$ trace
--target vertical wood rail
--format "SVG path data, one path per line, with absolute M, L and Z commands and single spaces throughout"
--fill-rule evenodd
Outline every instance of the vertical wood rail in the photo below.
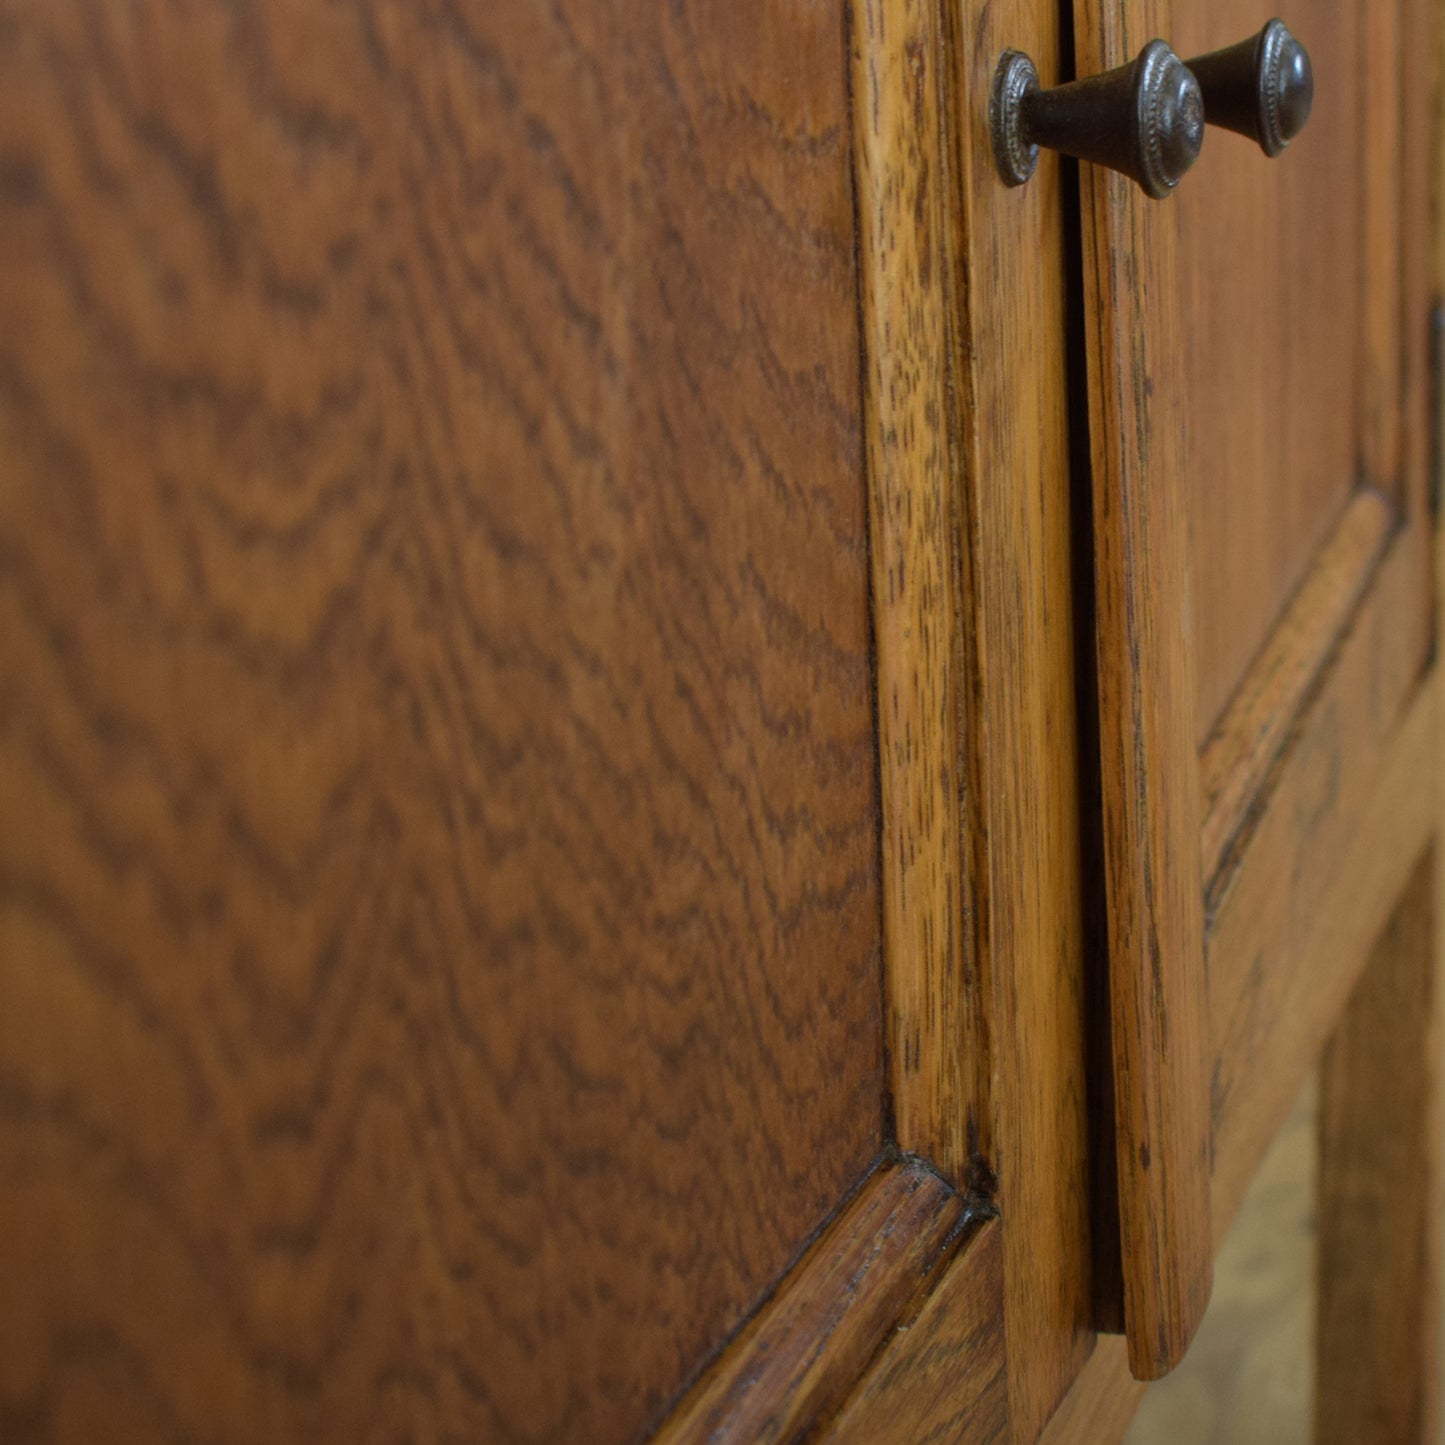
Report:
M 992 1152 L 988 1136 L 989 1048 L 983 997 L 971 961 L 963 921 L 973 912 L 972 877 L 964 855 L 959 726 L 963 697 L 956 477 L 949 423 L 947 276 L 941 253 L 945 171 L 938 73 L 940 41 L 936 6 L 929 0 L 859 0 L 851 32 L 870 538 L 872 560 L 883 850 L 883 898 L 891 1077 L 898 1143 L 928 1158 L 951 1180 L 967 1185 L 971 1157 Z
M 1009 1405 L 1014 1439 L 1033 1440 L 1094 1347 L 1089 1205 L 1089 1125 L 1084 998 L 1086 993 L 1080 775 L 1076 745 L 1075 592 L 1069 438 L 1066 299 L 1071 267 L 1065 251 L 1064 184 L 1060 159 L 1045 154 L 1028 185 L 1010 189 L 997 174 L 986 120 L 998 57 L 1007 47 L 1027 50 L 1047 86 L 1058 81 L 1064 19 L 1053 0 L 953 0 L 944 6 L 943 108 L 956 217 L 943 233 L 954 298 L 951 360 L 958 403 L 966 701 L 963 728 L 970 863 L 975 879 L 970 938 L 988 1009 L 993 1088 L 992 1124 L 994 1195 L 1003 1218 Z
M 1132 182 L 1096 167 L 1082 166 L 1083 253 L 1096 565 L 1096 640 L 1123 1304 L 1131 1370 L 1140 1379 L 1158 1378 L 1182 1358 L 1207 1304 L 1212 1280 L 1207 982 L 1204 967 L 1198 758 L 1195 746 L 1185 504 L 1179 492 L 1184 425 L 1174 212 L 1169 202 L 1150 202 Z M 1077 72 L 1090 75 L 1132 59 L 1148 40 L 1170 34 L 1168 4 L 1156 0 L 1121 6 L 1110 0 L 1075 0 Z
M 891 1074 L 899 1146 L 925 1155 L 953 1182 L 990 1195 L 1011 1223 L 1002 1236 L 1010 1423 L 1020 1440 L 1033 1440 L 1093 1347 L 1087 1179 L 1088 1133 L 1076 718 L 1062 191 L 1058 159 L 1046 155 L 1028 187 L 1006 188 L 993 167 L 986 108 L 998 54 L 1012 44 L 1028 48 L 1049 84 L 1057 78 L 1062 18 L 1052 0 L 860 0 L 852 9 L 853 87 L 883 826 L 883 882 Z

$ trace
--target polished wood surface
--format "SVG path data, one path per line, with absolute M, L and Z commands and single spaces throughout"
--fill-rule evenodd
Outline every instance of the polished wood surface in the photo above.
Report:
M 1189 1340 L 1217 1239 L 1438 827 L 1422 348 L 1428 166 L 1381 167 L 1430 146 L 1423 103 L 1366 127 L 1370 96 L 1416 92 L 1425 6 L 1290 15 L 1316 56 L 1322 95 L 1312 131 L 1274 168 L 1217 132 L 1179 200 L 1159 208 L 1084 168 L 1083 278 L 1072 271 L 1070 171 L 1046 156 L 1029 187 L 999 185 L 981 118 L 997 51 L 1023 44 L 1051 80 L 1070 64 L 1057 8 L 1043 0 L 602 7 L 396 0 L 380 6 L 11 0 L 0 16 L 0 764 L 0 1438 L 61 1440 L 666 1439 L 1105 1439 L 1136 1393 L 1123 1341 L 1093 1338 L 1091 1296 L 1114 1283 L 1088 1194 L 1117 1120 L 1119 1210 L 1134 1370 L 1156 1374 Z M 1078 72 L 1127 59 L 1155 32 L 1188 49 L 1237 38 L 1262 17 L 1188 0 L 1075 1 Z M 1096 830 L 1108 871 L 1115 1056 L 1089 1060 Z M 1350 199 L 1326 215 L 1312 157 L 1345 115 L 1367 132 L 1339 165 Z M 1068 415 L 1071 284 L 1093 373 L 1093 416 Z M 1073 635 L 1096 620 L 1069 544 L 1097 527 L 1098 632 L 1076 660 Z M 1353 1179 L 1364 1103 L 1340 1083 L 1336 1156 Z M 1240 214 L 1265 218 L 1229 295 L 1207 279 L 1241 251 Z M 1207 185 L 1214 231 L 1174 233 Z
M 998 0 L 969 16 L 963 7 L 945 7 L 952 66 L 948 93 L 961 210 L 948 234 L 957 296 L 955 348 L 963 444 L 962 510 L 968 675 L 964 729 L 971 871 L 976 879 L 971 952 L 987 989 L 993 1091 L 984 1139 L 994 1197 L 1002 1213 L 1010 1421 L 1014 1439 L 1032 1440 L 1082 1364 L 1092 1339 L 1088 1102 L 1081 818 L 1090 802 L 1081 791 L 1077 738 L 1075 586 L 1071 538 L 1088 505 L 1070 489 L 1065 185 L 1058 159 L 1045 156 L 1028 186 L 1008 190 L 997 178 L 985 128 L 980 124 L 998 55 L 1006 46 L 1026 46 L 1048 81 L 1058 76 L 1064 42 L 1059 7 L 1048 0 Z
M 863 0 L 855 9 L 851 40 L 864 354 L 864 403 L 877 678 L 890 1083 L 897 1137 L 905 1149 L 927 1156 L 951 1179 L 965 1182 L 991 1148 L 987 1137 L 989 1084 L 988 1010 L 966 921 L 976 913 L 978 884 L 971 864 L 961 723 L 965 703 L 963 586 L 953 443 L 949 316 L 957 300 L 941 258 L 949 215 L 940 91 L 945 79 L 936 8 L 925 0 Z
M 874 1445 L 889 1440 L 915 1445 L 989 1445 L 1027 1437 L 1024 1431 L 1010 1429 L 1004 1329 L 999 1314 L 1003 1301 L 1004 1277 L 1001 1223 L 994 1219 L 982 1225 L 913 1318 L 902 1322 L 868 1377 L 819 1439 L 830 1445 Z
M 422 1438 L 624 1440 L 644 1430 L 767 1289 L 875 1157 L 883 1134 L 878 852 L 844 8 L 449 4 L 156 6 L 16 0 L 0 24 L 0 985 L 0 1435 L 74 1440 Z
M 1176 299 L 1176 213 L 1115 172 L 1084 166 L 1081 178 L 1085 327 L 1093 504 L 1098 732 L 1109 965 L 1114 1123 L 1124 1315 L 1132 1370 L 1142 1379 L 1166 1373 L 1184 1353 L 1208 1301 L 1210 1280 L 1208 1045 L 1199 826 L 1199 770 L 1193 730 L 1195 712 L 1182 438 L 1188 374 L 1181 364 L 1181 325 Z M 1121 7 L 1098 0 L 1074 0 L 1077 70 L 1086 76 L 1132 60 L 1150 39 L 1168 32 L 1171 6 L 1161 0 Z
M 700 1445 L 713 1440 L 771 1445 L 810 1437 L 844 1401 L 894 1329 L 906 1326 L 929 1286 L 944 1274 L 978 1280 L 970 1297 L 973 1311 L 985 1326 L 995 1320 L 1002 1301 L 996 1281 L 972 1259 L 966 1269 L 950 1268 L 959 1247 L 965 1247 L 966 1201 L 937 1176 L 917 1165 L 887 1164 L 871 1177 L 765 1308 L 689 1394 L 657 1438 L 659 1445 Z M 907 1389 L 873 1371 L 871 1397 L 896 1412 Z M 974 1360 L 955 1362 L 971 1374 Z
M 1391 646 L 1418 587 L 1418 573 L 1402 533 L 1357 614 L 1332 667 L 1303 715 L 1244 848 L 1210 884 L 1208 941 L 1214 1062 L 1211 1082 L 1216 1190 L 1239 1196 L 1338 1020 L 1361 969 L 1439 815 L 1433 783 L 1435 681 L 1411 688 L 1416 662 L 1408 650 Z M 1409 686 L 1405 716 L 1394 699 Z
M 998 182 L 977 118 L 1002 46 L 1026 42 L 1051 73 L 1060 47 L 1057 7 L 1032 0 L 990 6 L 975 23 L 905 0 L 859 5 L 854 32 L 875 612 L 878 659 L 892 1080 L 900 1146 L 925 1153 L 961 1186 L 993 1198 L 1011 1222 L 1003 1234 L 1010 1412 L 1020 1439 L 1038 1430 L 1084 1359 L 1091 1338 L 1083 966 L 1067 438 L 1063 193 L 1058 164 L 1047 161 L 1029 187 L 1007 192 Z
M 1305 579 L 1208 740 L 1201 757 L 1204 817 L 1201 846 L 1204 877 L 1211 880 L 1225 867 L 1228 850 L 1241 847 L 1251 825 L 1253 813 L 1311 688 L 1318 684 L 1375 573 L 1395 525 L 1394 509 L 1381 494 L 1363 488 L 1351 497 L 1335 531 L 1318 552 Z
M 1322 1445 L 1368 1440 L 1383 1445 L 1435 1441 L 1439 1421 L 1439 1382 L 1436 1376 L 1440 1300 L 1441 1188 L 1441 989 L 1438 915 L 1441 893 L 1433 851 L 1417 867 L 1324 1054 L 1320 1087 L 1317 1383 L 1314 1439 Z
M 1282 157 L 1269 161 L 1251 140 L 1210 127 L 1200 159 L 1169 204 L 1178 210 L 1178 283 L 1187 322 L 1180 336 L 1182 370 L 1189 386 L 1189 444 L 1181 454 L 1181 482 L 1188 510 L 1193 588 L 1193 642 L 1198 702 L 1196 737 L 1202 744 L 1267 639 L 1361 475 L 1364 416 L 1378 429 L 1399 418 L 1386 395 L 1362 410 L 1365 229 L 1398 224 L 1397 163 L 1376 156 L 1374 183 L 1364 173 L 1366 134 L 1380 129 L 1398 82 L 1364 74 L 1371 34 L 1391 31 L 1396 4 L 1295 0 L 1278 12 L 1310 51 L 1317 95 L 1308 125 Z M 1258 30 L 1270 13 L 1247 0 L 1175 0 L 1168 40 L 1186 58 L 1242 39 Z M 1368 466 L 1364 478 L 1378 484 L 1396 477 L 1399 467 Z M 1381 276 L 1398 274 L 1398 257 L 1380 260 Z

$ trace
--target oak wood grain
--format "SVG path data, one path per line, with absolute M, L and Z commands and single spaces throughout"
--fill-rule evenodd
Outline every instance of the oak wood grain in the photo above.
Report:
M 1441 1119 L 1439 879 L 1433 850 L 1417 866 L 1384 933 L 1377 943 L 1322 1060 L 1319 1115 L 1317 1384 L 1314 1438 L 1322 1445 L 1364 1440 L 1385 1444 L 1435 1440 L 1439 1405 L 1436 1371 L 1440 1285 Z M 1419 780 L 1438 789 L 1438 775 Z
M 987 1003 L 967 922 L 976 909 L 976 866 L 966 837 L 964 767 L 960 730 L 965 701 L 961 562 L 949 348 L 950 314 L 957 301 L 943 262 L 949 199 L 940 104 L 942 53 L 937 8 L 925 0 L 863 0 L 855 9 L 851 36 L 864 370 L 864 405 L 876 648 L 890 1079 L 897 1139 L 903 1148 L 928 1157 L 952 1180 L 966 1182 L 978 1159 L 992 1153 L 988 1107 L 990 1066 Z
M 1037 0 L 1000 0 L 983 7 L 944 7 L 950 62 L 947 113 L 961 205 L 947 236 L 957 298 L 955 352 L 960 408 L 967 676 L 965 724 L 970 864 L 975 874 L 972 954 L 988 992 L 993 1095 L 989 1142 L 993 1193 L 1003 1214 L 1010 1429 L 1017 1440 L 1033 1439 L 1086 1357 L 1092 1336 L 1084 933 L 1077 719 L 1072 531 L 1079 505 L 1070 482 L 1064 180 L 1058 159 L 1046 155 L 1027 187 L 1008 189 L 997 176 L 983 118 L 998 56 L 1009 45 L 1027 48 L 1047 83 L 1058 77 L 1063 45 L 1059 6 Z
M 940 1178 L 915 1163 L 885 1165 L 871 1177 L 768 1304 L 687 1397 L 658 1436 L 659 1445 L 699 1445 L 703 1442 L 756 1442 L 761 1445 L 807 1438 L 843 1400 L 930 1278 L 946 1268 L 964 1240 L 965 1201 Z M 1001 1303 L 997 1290 L 969 1298 L 985 1327 L 996 1322 Z M 967 1379 L 978 1365 L 972 1359 L 955 1361 Z M 974 1318 L 951 1308 L 950 1319 Z
M 1013 1223 L 1004 1236 L 1013 1428 L 1036 1431 L 1085 1356 L 1090 1326 L 1082 952 L 1065 363 L 1063 220 L 1059 168 L 1047 162 L 1028 189 L 1010 192 L 997 181 L 978 120 L 1000 49 L 1026 42 L 1049 72 L 1057 68 L 1059 21 L 1056 6 L 1023 0 L 965 11 L 882 0 L 858 7 L 854 35 L 860 220 L 882 771 L 892 1083 L 900 1144 L 926 1154 L 953 1180 L 998 1198 Z
M 1251 667 L 1201 754 L 1204 807 L 1201 847 L 1204 878 L 1213 878 L 1223 865 L 1227 851 L 1244 843 L 1244 833 L 1265 790 L 1268 774 L 1296 722 L 1310 690 L 1324 671 L 1371 579 L 1395 523 L 1394 507 L 1379 493 L 1361 489 L 1352 496 L 1334 532 L 1315 557 L 1306 578 Z
M 1084 283 L 1094 526 L 1096 649 L 1119 1218 L 1125 1319 L 1132 1370 L 1143 1379 L 1165 1373 L 1183 1354 L 1207 1303 L 1210 1283 L 1208 1050 L 1199 829 L 1199 791 L 1181 430 L 1184 390 L 1176 284 L 1176 213 L 1116 173 L 1085 165 L 1081 174 Z M 1131 60 L 1149 39 L 1170 32 L 1168 4 L 1114 5 L 1074 0 L 1078 73 L 1091 74 Z
M 1375 23 L 1373 10 L 1308 5 L 1288 19 L 1313 50 L 1325 105 L 1274 174 L 1239 141 L 1213 138 L 1180 196 L 1190 390 L 1191 558 L 1197 588 L 1202 736 L 1234 694 L 1205 748 L 1205 838 L 1214 1130 L 1213 1230 L 1217 1239 L 1338 1014 L 1410 865 L 1437 825 L 1430 776 L 1435 724 L 1434 681 L 1419 682 L 1429 654 L 1431 593 L 1425 516 L 1424 285 L 1430 166 L 1376 169 L 1375 200 L 1397 214 L 1343 223 L 1368 150 L 1383 157 L 1392 133 L 1415 155 L 1437 153 L 1430 113 L 1431 18 L 1422 4 L 1383 18 L 1367 65 L 1362 33 Z M 1118 1343 L 1103 1339 L 1047 1438 L 1115 1439 L 1138 1396 Z M 1258 26 L 1229 6 L 1176 5 L 1170 35 L 1188 54 Z M 1363 473 L 1395 501 L 1388 515 L 1367 491 L 1342 503 Z M 1350 118 L 1392 109 L 1388 96 L 1401 96 L 1400 113 L 1366 125 Z M 1279 609 L 1304 571 L 1309 575 L 1279 627 Z M 1310 296 L 1349 297 L 1325 316 Z M 1257 220 L 1241 249 L 1238 216 Z M 1309 459 L 1334 449 L 1333 472 Z M 1334 273 L 1340 284 L 1325 289 L 1310 278 Z
M 1009 1430 L 1007 1373 L 1005 1368 L 1003 1226 L 991 1219 L 970 1236 L 914 1317 L 901 1320 L 857 1392 L 851 1396 L 820 1439 L 830 1445 L 878 1445 L 892 1441 L 905 1445 L 931 1445 L 936 1442 L 982 1445 L 1020 1438 Z
M 68 1440 L 634 1439 L 747 1313 L 876 1156 L 884 1132 L 877 831 L 844 7 L 495 5 L 479 0 L 253 4 L 7 0 L 0 17 L 0 817 L 0 1437 Z

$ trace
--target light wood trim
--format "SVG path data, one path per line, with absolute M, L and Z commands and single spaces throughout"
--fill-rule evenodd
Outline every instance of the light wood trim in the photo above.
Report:
M 969 987 L 964 919 L 972 911 L 971 874 L 963 850 L 962 785 L 958 729 L 962 706 L 960 584 L 948 385 L 948 300 L 942 256 L 945 170 L 939 100 L 937 8 L 926 0 L 858 0 L 851 37 L 860 252 L 865 424 L 876 649 L 882 822 L 884 939 L 890 1057 L 897 1138 L 902 1148 L 929 1158 L 951 1179 L 963 1179 L 986 1124 L 989 1050 L 981 990 Z
M 1335 530 L 1314 561 L 1310 571 L 1203 750 L 1201 768 L 1205 815 L 1202 833 L 1203 875 L 1211 880 L 1223 864 L 1228 850 L 1242 846 L 1245 826 L 1305 700 L 1339 642 L 1387 544 L 1396 513 L 1381 494 L 1362 489 L 1352 495 Z
M 1045 156 L 1030 186 L 1010 191 L 994 174 L 983 117 L 996 56 L 1008 45 L 1027 45 L 1048 80 L 1057 74 L 1061 20 L 1054 0 L 1011 0 L 942 9 L 895 0 L 866 0 L 855 14 L 854 61 L 876 623 L 884 807 L 885 937 L 898 1144 L 926 1156 L 959 1187 L 992 1195 L 1011 1222 L 1003 1237 L 1011 1421 L 1019 1437 L 1035 1435 L 1086 1357 L 1092 1341 L 1088 1200 L 1088 1114 L 1081 998 L 1084 984 L 1067 400 L 1063 200 L 1058 160 Z
M 998 1221 L 990 1220 L 972 1236 L 914 1319 L 897 1329 L 866 1381 L 820 1438 L 832 1445 L 876 1445 L 884 1440 L 929 1445 L 933 1442 L 964 1442 L 979 1445 L 1010 1438 L 1004 1334 L 998 1314 L 1003 1290 L 1003 1230 Z
M 960 1241 L 966 1203 L 943 1180 L 919 1166 L 887 1164 L 874 1173 L 768 1302 L 687 1395 L 656 1438 L 660 1445 L 698 1445 L 702 1442 L 769 1442 L 800 1439 L 846 1398 L 888 1334 L 923 1287 L 949 1261 Z
M 995 0 L 987 5 L 945 5 L 945 112 L 958 181 L 949 188 L 959 210 L 945 235 L 952 285 L 961 458 L 966 690 L 964 724 L 968 844 L 974 878 L 971 955 L 987 993 L 993 1088 L 991 1121 L 982 1134 L 995 1197 L 1003 1216 L 1010 1417 L 1016 1439 L 1033 1439 L 1084 1361 L 1092 1342 L 1087 1069 L 1082 998 L 1086 996 L 1075 665 L 1075 614 L 1068 411 L 1065 206 L 1060 161 L 1046 154 L 1028 185 L 1011 190 L 997 177 L 984 120 L 995 64 L 1005 47 L 1026 47 L 1046 84 L 1058 79 L 1061 17 L 1055 0 Z
M 1432 851 L 1418 865 L 1389 924 L 1377 944 L 1324 1055 L 1321 1072 L 1315 1440 L 1321 1445 L 1434 1441 L 1439 1388 L 1435 1375 L 1440 1256 L 1440 1011 L 1437 865 Z
M 1096 640 L 1119 1214 L 1125 1321 L 1132 1369 L 1140 1378 L 1156 1378 L 1178 1363 L 1208 1303 L 1212 1274 L 1208 1188 L 1210 1141 L 1206 1074 L 1207 1022 L 1193 662 L 1190 651 L 1186 511 L 1179 487 L 1183 423 L 1174 211 L 1117 174 L 1087 165 L 1080 169 L 1096 568 Z M 1121 6 L 1109 0 L 1075 0 L 1077 70 L 1087 76 L 1132 59 L 1148 40 L 1169 32 L 1169 7 L 1160 0 Z

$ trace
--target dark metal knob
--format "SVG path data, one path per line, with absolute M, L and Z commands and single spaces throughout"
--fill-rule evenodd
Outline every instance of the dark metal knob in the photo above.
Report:
M 1312 69 L 1307 51 L 1279 19 L 1271 19 L 1256 36 L 1188 62 L 1202 89 L 1207 123 L 1219 125 L 1255 140 L 1270 158 L 1279 155 L 1304 126 L 1310 114 L 1314 89 Z
M 1154 40 L 1132 62 L 1105 73 L 1044 90 L 1031 59 L 1020 51 L 1004 51 L 996 69 L 990 107 L 990 122 L 995 160 L 1002 178 L 1011 185 L 1022 185 L 1033 173 L 1041 146 L 1130 175 L 1152 198 L 1166 197 L 1198 157 L 1204 138 L 1204 106 L 1199 83 L 1164 41 Z

